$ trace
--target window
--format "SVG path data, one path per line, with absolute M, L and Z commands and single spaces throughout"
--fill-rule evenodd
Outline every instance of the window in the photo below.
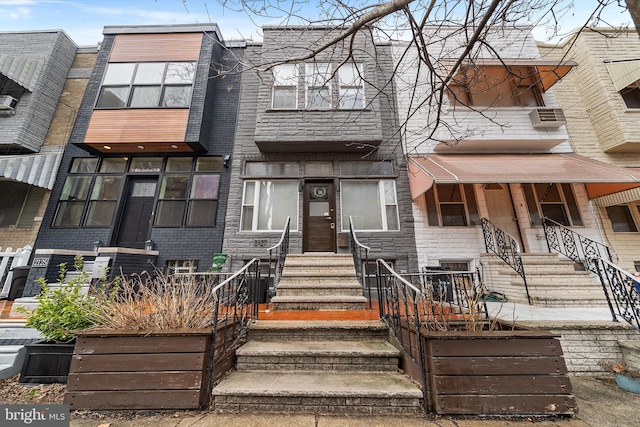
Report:
M 45 192 L 43 188 L 32 186 L 24 183 L 11 181 L 0 181 L 0 228 L 12 227 L 23 228 L 29 228 L 33 226 L 35 218 L 42 202 Z
M 242 203 L 241 222 L 241 231 L 281 231 L 285 228 L 286 218 L 290 216 L 290 230 L 297 230 L 299 192 L 298 191 L 298 181 L 281 181 L 245 181 Z
M 87 226 L 92 226 L 105 227 L 110 226 L 113 219 L 117 200 L 120 190 L 122 180 L 122 176 L 106 175 L 104 176 L 97 176 L 93 188 L 90 199 L 87 217 L 85 224 Z
M 195 62 L 151 62 L 149 63 L 110 63 L 107 67 L 96 108 L 184 108 L 189 107 L 193 81 L 195 74 Z
M 364 92 L 364 88 L 362 78 L 362 64 L 345 64 L 339 68 L 338 73 L 340 85 L 339 88 L 339 108 L 344 109 L 363 109 L 365 105 Z
M 539 86 L 537 82 L 538 75 L 531 67 L 512 67 L 508 69 L 500 66 L 481 66 L 477 67 L 462 67 L 450 85 L 448 93 L 450 101 L 453 105 L 489 107 L 531 107 L 544 105 Z
M 330 64 L 314 63 L 310 64 L 306 64 L 305 72 L 306 88 L 306 109 L 327 109 L 331 108 L 331 86 L 330 82 L 331 76 L 331 68 Z
M 193 171 L 194 161 L 193 157 L 134 157 L 127 168 L 127 158 L 75 158 L 70 168 L 70 174 L 66 179 L 52 226 L 59 227 L 109 227 L 113 225 L 119 198 L 123 193 L 125 170 L 131 175 L 141 173 L 153 173 L 159 177 L 160 190 L 156 207 L 155 225 L 165 227 L 180 227 L 184 226 L 205 227 L 215 226 L 222 156 L 198 157 L 195 162 L 195 171 Z M 154 182 L 153 187 L 144 187 L 153 197 L 156 187 Z M 98 173 L 93 173 L 97 167 L 100 159 Z
M 287 163 L 265 162 L 247 162 L 245 166 L 245 173 L 249 176 L 259 177 L 263 176 L 270 177 L 295 177 L 299 176 L 299 167 L 298 163 Z
M 474 226 L 480 223 L 474 188 L 472 184 L 436 184 L 425 193 L 427 208 L 428 223 L 432 226 Z
M 628 205 L 618 205 L 606 207 L 607 214 L 611 222 L 613 231 L 616 232 L 637 232 L 638 230 L 632 214 Z M 635 207 L 640 211 L 640 205 Z
M 640 80 L 637 80 L 623 89 L 619 92 L 623 99 L 628 109 L 629 108 L 640 108 Z
M 392 162 L 386 161 L 381 161 L 377 162 L 371 161 L 364 161 L 346 162 L 340 162 L 341 175 L 347 175 L 386 176 L 394 175 L 394 170 Z
M 365 108 L 365 94 L 363 74 L 363 65 L 359 63 L 352 63 L 344 64 L 336 71 L 331 63 L 306 63 L 303 68 L 293 64 L 286 64 L 273 67 L 274 79 L 272 99 L 272 109 L 298 109 L 298 99 L 304 99 L 304 108 L 311 110 L 327 110 L 333 108 L 352 110 Z M 299 87 L 299 73 L 303 73 L 304 85 Z M 337 84 L 338 90 L 333 89 Z
M 522 186 L 526 199 L 532 226 L 542 226 L 542 217 L 546 217 L 565 226 L 583 226 L 583 224 L 573 191 L 570 184 L 540 183 L 534 184 L 523 184 Z
M 341 194 L 342 230 L 347 231 L 349 227 L 349 216 L 353 218 L 355 229 L 359 231 L 384 231 L 399 230 L 399 218 L 395 185 L 395 180 L 342 180 L 340 184 Z
M 273 109 L 297 109 L 298 72 L 298 66 L 291 64 L 285 64 L 274 67 L 274 81 L 272 105 Z
M 0 74 L 0 95 L 6 95 L 10 96 L 14 98 L 19 102 L 19 101 L 25 92 L 25 88 L 20 85 L 7 77 L 7 76 Z M 18 106 L 16 105 L 14 108 Z

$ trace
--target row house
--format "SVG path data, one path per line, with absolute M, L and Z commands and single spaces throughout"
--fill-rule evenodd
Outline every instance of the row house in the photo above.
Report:
M 465 32 L 453 27 L 431 28 L 427 36 L 430 40 L 429 58 L 434 66 L 433 73 L 426 72 L 414 48 L 400 42 L 393 47 L 400 77 L 398 80 L 398 109 L 407 157 L 415 224 L 419 267 L 445 267 L 459 270 L 482 269 L 488 290 L 502 293 L 512 301 L 566 306 L 586 303 L 583 299 L 604 304 L 603 290 L 577 265 L 563 262 L 557 254 L 550 254 L 542 219 L 547 218 L 563 230 L 574 231 L 587 238 L 602 242 L 598 216 L 591 209 L 589 187 L 592 183 L 598 186 L 634 180 L 624 169 L 578 154 L 570 142 L 565 113 L 554 90 L 559 80 L 572 74 L 580 61 L 569 60 L 561 55 L 553 58 L 541 56 L 529 27 L 495 29 L 487 33 L 486 41 L 493 49 L 475 48 L 457 62 L 466 45 Z M 442 102 L 431 92 L 448 76 L 452 77 L 443 93 Z M 506 267 L 503 260 L 512 264 L 513 271 Z M 513 260 L 519 255 L 523 266 Z M 582 289 L 574 294 L 566 289 Z
M 65 145 L 69 137 L 97 52 L 95 47 L 79 47 L 61 30 L 0 33 L 0 247 L 23 248 L 34 244 L 55 179 Z
M 175 25 L 171 26 L 113 26 L 104 28 L 104 37 L 61 164 L 37 240 L 33 267 L 48 268 L 47 275 L 56 275 L 50 267 L 71 254 L 102 256 L 114 271 L 126 273 L 154 269 L 193 270 L 210 268 L 213 254 L 221 251 L 230 175 L 229 163 L 233 144 L 240 76 L 229 71 L 236 69 L 241 54 L 225 45 L 217 25 Z M 43 271 L 32 271 L 30 278 L 43 275 Z M 26 295 L 39 292 L 36 284 Z
M 287 26 L 263 28 L 263 42 L 246 45 L 235 144 L 232 159 L 232 179 L 228 197 L 238 203 L 227 210 L 223 252 L 231 255 L 235 269 L 252 257 L 265 258 L 268 248 L 278 242 L 290 219 L 290 253 L 349 253 L 350 219 L 361 242 L 371 248 L 370 259 L 385 258 L 401 272 L 417 269 L 410 196 L 404 156 L 400 149 L 392 81 L 393 67 L 390 45 L 378 44 L 361 32 L 314 55 L 308 54 L 338 35 L 338 29 Z
M 635 29 L 623 30 L 599 29 L 578 31 L 558 46 L 540 45 L 540 51 L 548 58 L 566 58 L 579 62 L 579 66 L 554 87 L 558 102 L 565 113 L 570 145 L 575 152 L 586 157 L 621 167 L 628 175 L 627 179 L 611 183 L 587 183 L 586 190 L 593 204 L 594 218 L 602 229 L 604 242 L 615 250 L 615 261 L 628 272 L 640 271 L 640 182 L 637 178 L 640 174 L 640 81 L 640 41 Z

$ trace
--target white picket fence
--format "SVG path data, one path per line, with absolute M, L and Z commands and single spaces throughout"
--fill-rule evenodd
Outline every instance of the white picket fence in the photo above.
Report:
M 3 252 L 0 247 L 0 285 L 2 285 L 0 293 L 0 299 L 7 298 L 9 293 L 13 278 L 13 268 L 28 265 L 32 250 L 32 246 L 24 246 L 26 247 L 14 251 L 10 248 L 6 248 Z

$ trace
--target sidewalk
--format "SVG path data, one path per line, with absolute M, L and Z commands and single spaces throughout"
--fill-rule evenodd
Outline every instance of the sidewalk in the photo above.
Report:
M 631 427 L 640 425 L 640 396 L 620 390 L 612 379 L 602 379 L 578 377 L 571 380 L 578 405 L 578 414 L 571 418 L 493 418 L 489 419 L 480 417 L 436 417 L 432 415 L 422 418 L 398 417 L 337 417 L 306 415 L 221 415 L 209 412 L 192 412 L 147 416 L 142 415 L 133 419 L 124 419 L 107 415 L 100 419 L 71 419 L 71 427 L 237 427 L 279 427 L 283 426 L 300 427 L 479 427 L 539 426 L 544 427 Z

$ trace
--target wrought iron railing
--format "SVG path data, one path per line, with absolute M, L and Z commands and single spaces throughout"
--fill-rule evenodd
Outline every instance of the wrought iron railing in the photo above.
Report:
M 269 262 L 267 276 L 267 282 L 274 288 L 268 291 L 269 295 L 274 292 L 279 282 L 286 258 L 289 251 L 290 223 L 290 217 L 286 218 L 285 226 L 280 239 L 277 244 L 269 248 L 268 247 L 269 258 Z
M 594 263 L 589 262 L 590 258 L 598 257 L 612 262 L 614 261 L 615 251 L 611 248 L 601 243 L 581 235 L 551 219 L 545 217 L 542 221 L 549 252 L 555 251 L 573 260 L 574 262 L 582 264 L 588 270 L 596 273 Z
M 419 313 L 423 298 L 422 293 L 419 288 L 410 283 L 398 274 L 382 259 L 377 259 L 376 274 L 381 319 L 385 322 L 400 345 L 419 370 L 421 378 L 425 402 L 427 401 L 426 376 L 423 361 L 420 335 L 421 323 Z
M 482 227 L 485 245 L 487 252 L 493 252 L 515 271 L 518 273 L 523 280 L 528 302 L 531 306 L 531 301 L 522 259 L 520 255 L 520 246 L 517 240 L 506 232 L 495 225 L 485 218 L 481 218 Z
M 369 308 L 372 309 L 372 304 L 371 285 L 367 271 L 368 259 L 370 248 L 360 243 L 357 237 L 352 217 L 349 217 L 350 241 L 350 247 L 353 258 L 358 280 L 363 290 L 367 290 L 368 295 L 367 299 L 368 299 Z
M 254 258 L 241 269 L 218 285 L 211 291 L 215 294 L 214 313 L 213 338 L 209 357 L 210 383 L 209 388 L 224 372 L 215 371 L 233 368 L 233 364 L 223 362 L 227 360 L 233 360 L 233 354 L 244 342 L 250 322 L 257 319 L 258 314 L 260 261 Z
M 618 321 L 618 318 L 621 318 L 640 331 L 640 284 L 637 278 L 622 269 L 610 261 L 600 257 L 594 257 L 589 260 L 592 265 L 592 269 L 598 276 L 603 288 L 614 321 Z

